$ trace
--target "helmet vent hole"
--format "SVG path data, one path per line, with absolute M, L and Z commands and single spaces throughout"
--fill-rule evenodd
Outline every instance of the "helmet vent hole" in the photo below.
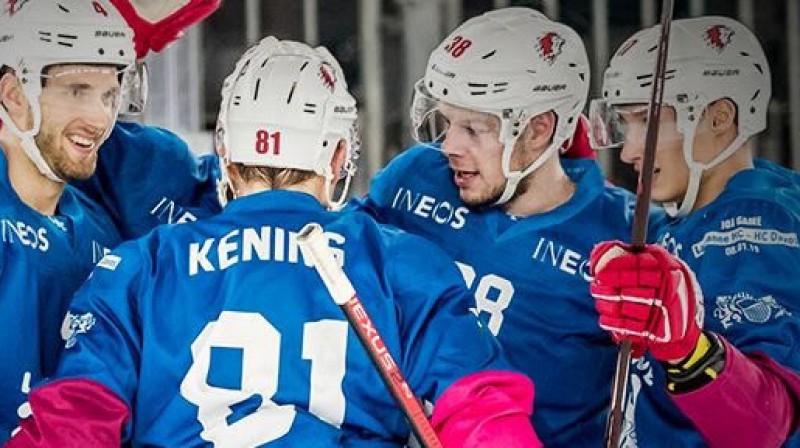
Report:
M 72 42 L 77 40 L 77 35 L 58 34 L 56 35 L 59 40 L 57 40 L 57 44 L 63 46 L 69 47 L 71 48 L 74 46 Z
M 304 62 L 300 68 L 300 72 L 302 72 L 307 66 L 309 62 L 307 61 L 305 62 Z
M 326 140 L 322 142 L 322 146 L 325 147 L 327 147 L 328 143 L 328 141 Z
M 756 63 L 754 65 L 760 74 L 763 74 L 763 69 L 761 65 Z
M 615 96 L 619 97 L 621 95 L 621 91 L 619 89 L 615 91 Z
M 490 58 L 496 54 L 496 50 L 494 50 L 482 56 L 481 59 L 485 59 L 483 60 Z
M 260 83 L 261 79 L 259 78 L 256 82 L 255 89 L 254 87 L 253 101 L 255 101 L 258 99 L 260 87 Z
M 585 73 L 578 73 L 579 78 L 580 76 L 581 81 L 585 81 Z
M 749 53 L 742 51 L 741 50 L 740 55 L 741 55 L 745 57 L 749 57 L 750 56 Z
M 649 53 L 651 53 L 657 50 L 657 45 L 655 45 L 653 46 L 646 51 Z
M 447 90 L 446 88 L 442 90 L 442 94 L 445 95 L 449 94 L 448 93 L 448 88 Z
M 317 113 L 317 104 L 311 103 L 304 103 L 304 107 L 303 112 L 307 113 L 312 114 L 312 115 Z
M 98 54 L 103 55 L 105 54 L 105 50 L 103 48 L 99 48 L 101 49 L 98 49 Z M 59 43 L 60 45 L 60 42 Z
M 750 109 L 750 113 L 753 114 L 757 113 L 756 112 L 756 108 L 755 107 L 751 107 Z
M 571 68 L 575 68 L 576 66 L 576 64 L 574 63 L 570 63 L 567 65 Z
M 290 89 L 290 91 L 286 101 L 287 104 L 290 104 L 298 82 L 294 81 Z
M 124 57 L 125 53 L 123 50 L 120 50 L 119 52 L 119 56 Z
M 758 97 L 760 93 L 760 89 L 758 90 L 754 93 L 754 94 L 751 99 L 751 101 L 753 101 Z
M 58 6 L 63 12 L 68 13 L 70 12 L 70 10 L 61 4 L 59 2 Z
M 240 95 L 236 95 L 233 99 L 233 103 L 234 105 L 239 106 L 241 101 L 241 97 Z

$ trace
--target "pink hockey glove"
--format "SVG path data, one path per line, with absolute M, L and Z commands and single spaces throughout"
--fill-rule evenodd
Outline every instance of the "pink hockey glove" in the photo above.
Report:
M 137 0 L 110 0 L 123 16 L 133 30 L 137 56 L 140 60 L 151 50 L 158 52 L 162 50 L 170 43 L 180 38 L 183 34 L 183 30 L 196 23 L 201 21 L 219 8 L 222 0 L 167 0 L 160 2 L 144 2 Z
M 590 259 L 594 279 L 590 286 L 590 291 L 595 300 L 595 307 L 600 315 L 599 324 L 604 329 L 610 331 L 615 341 L 632 340 L 633 358 L 640 358 L 648 348 L 653 356 L 660 361 L 678 361 L 690 354 L 696 346 L 702 328 L 704 312 L 702 293 L 693 272 L 681 261 L 658 245 L 646 245 L 644 252 L 633 254 L 629 245 L 616 241 L 599 243 L 592 252 Z

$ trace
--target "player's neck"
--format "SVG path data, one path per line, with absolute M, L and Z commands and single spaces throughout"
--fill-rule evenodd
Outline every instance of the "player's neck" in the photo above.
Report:
M 27 156 L 19 143 L 3 140 L 2 144 L 8 164 L 8 177 L 10 183 L 20 200 L 29 207 L 41 214 L 47 216 L 51 216 L 55 214 L 59 200 L 65 188 L 65 183 L 53 181 L 44 176 Z
M 298 183 L 278 188 L 281 190 L 293 191 L 306 193 L 313 196 L 322 203 L 324 203 L 324 181 L 322 176 L 317 176 Z M 267 184 L 257 180 L 250 182 L 239 184 L 237 190 L 240 197 L 254 194 L 274 189 Z
M 744 147 L 737 151 L 727 159 L 715 167 L 704 172 L 702 178 L 697 198 L 694 205 L 693 210 L 699 209 L 707 205 L 715 200 L 722 193 L 730 179 L 739 172 L 744 170 L 753 168 L 752 152 L 748 148 Z
M 505 210 L 510 214 L 519 217 L 525 217 L 548 212 L 562 205 L 571 199 L 575 191 L 575 184 L 565 173 L 560 163 L 558 156 L 554 155 L 544 164 L 520 182 L 518 189 L 522 192 L 506 204 Z

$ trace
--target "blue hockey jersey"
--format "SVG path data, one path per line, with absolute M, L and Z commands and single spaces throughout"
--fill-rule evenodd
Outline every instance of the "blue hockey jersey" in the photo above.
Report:
M 216 183 L 219 178 L 219 161 L 215 155 L 207 155 L 199 158 L 192 154 L 186 143 L 176 135 L 164 129 L 127 122 L 117 122 L 111 134 L 101 147 L 96 172 L 89 180 L 71 182 L 77 187 L 106 208 L 124 240 L 140 237 L 156 226 L 165 223 L 177 223 L 191 221 L 218 213 L 221 209 L 216 192 Z
M 590 250 L 600 240 L 629 239 L 634 197 L 622 189 L 606 186 L 596 162 L 589 160 L 561 160 L 567 174 L 578 184 L 574 196 L 565 204 L 549 212 L 525 218 L 515 218 L 496 206 L 480 209 L 467 208 L 459 198 L 458 189 L 451 181 L 453 175 L 443 153 L 422 147 L 414 147 L 399 155 L 373 179 L 368 196 L 355 202 L 355 206 L 365 209 L 382 221 L 424 237 L 440 246 L 456 261 L 468 286 L 474 294 L 477 311 L 481 319 L 498 338 L 510 362 L 533 380 L 536 390 L 533 424 L 544 445 L 550 447 L 598 447 L 602 441 L 617 350 L 607 333 L 599 327 L 593 300 L 588 290 Z
M 417 395 L 433 403 L 448 386 L 467 373 L 507 367 L 494 340 L 469 311 L 470 297 L 455 267 L 438 248 L 417 237 L 380 225 L 364 214 L 327 212 L 310 194 L 285 191 L 267 191 L 234 200 L 217 216 L 180 225 L 161 226 L 140 240 L 125 243 L 99 263 L 90 280 L 78 291 L 70 310 L 73 331 L 54 379 L 87 378 L 106 385 L 134 409 L 124 437 L 135 446 L 200 446 L 209 442 L 236 441 L 239 446 L 368 446 L 372 447 L 399 446 L 407 440 L 410 430 L 338 306 L 334 304 L 316 271 L 305 262 L 297 244 L 297 232 L 308 222 L 319 222 L 377 328 Z
M 686 262 L 696 274 L 704 295 L 705 307 L 705 329 L 721 335 L 744 353 L 763 352 L 785 367 L 800 372 L 800 287 L 800 240 L 800 175 L 768 162 L 757 160 L 755 169 L 742 171 L 731 178 L 722 193 L 711 203 L 680 219 L 667 219 L 658 226 L 659 242 Z M 631 366 L 632 374 L 623 447 L 706 447 L 700 435 L 667 395 L 665 373 L 650 356 L 646 356 Z M 795 436 L 786 446 L 800 446 L 800 437 Z
M 50 217 L 42 215 L 24 204 L 9 183 L 7 162 L 4 154 L 0 148 L 0 266 L 0 313 L 5 322 L 0 328 L 0 338 L 3 342 L 3 364 L 0 370 L 0 446 L 6 441 L 21 418 L 30 415 L 26 397 L 30 387 L 54 371 L 63 342 L 60 330 L 70 300 L 73 294 L 89 274 L 93 265 L 120 242 L 113 225 L 101 207 L 70 186 L 66 186 L 57 207 L 57 215 Z

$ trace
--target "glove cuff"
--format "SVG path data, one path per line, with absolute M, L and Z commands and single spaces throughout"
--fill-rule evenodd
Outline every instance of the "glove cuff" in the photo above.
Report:
M 667 375 L 667 387 L 670 393 L 679 394 L 694 391 L 713 381 L 722 371 L 725 365 L 725 349 L 724 345 L 715 334 L 708 332 L 701 332 L 697 345 L 691 354 L 677 364 L 662 363 Z

